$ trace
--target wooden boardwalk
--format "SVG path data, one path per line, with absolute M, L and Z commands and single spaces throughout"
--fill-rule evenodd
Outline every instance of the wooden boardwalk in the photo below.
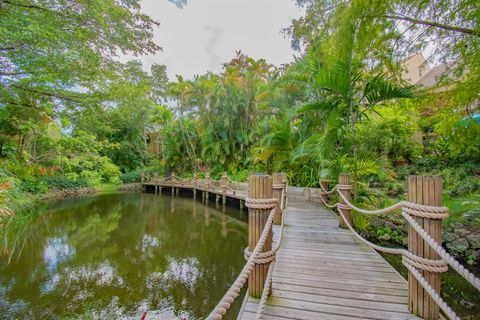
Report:
M 264 314 L 266 319 L 420 319 L 408 312 L 407 299 L 407 282 L 375 251 L 354 238 L 350 231 L 338 228 L 338 219 L 334 214 L 315 203 L 299 201 L 290 201 L 284 217 L 284 233 L 281 247 L 277 254 L 277 262 L 274 269 L 272 295 L 268 300 Z M 238 319 L 254 319 L 258 306 L 258 300 L 246 296 L 240 312 Z

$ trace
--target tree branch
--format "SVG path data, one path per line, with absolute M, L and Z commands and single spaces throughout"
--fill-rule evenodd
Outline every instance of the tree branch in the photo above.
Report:
M 9 51 L 14 50 L 18 47 L 14 46 L 10 46 L 8 47 L 0 47 L 0 51 Z
M 15 6 L 28 9 L 34 9 L 38 10 L 55 14 L 63 17 L 63 15 L 57 11 L 46 8 L 45 8 L 41 6 L 30 4 L 22 4 L 13 2 L 9 0 L 4 0 L 4 3 L 7 4 L 14 6 Z
M 0 70 L 0 76 L 12 76 L 25 74 L 27 73 L 15 72 L 1 72 Z
M 14 84 L 10 85 L 16 88 L 22 90 L 33 93 L 35 93 L 46 96 L 56 98 L 73 102 L 78 102 L 80 101 L 78 100 L 82 98 L 81 96 L 75 97 L 71 97 L 59 94 L 59 93 L 52 92 L 46 91 L 30 88 L 25 87 Z
M 449 25 L 432 21 L 423 20 L 405 16 L 401 15 L 391 14 L 393 15 L 386 15 L 385 17 L 389 19 L 400 20 L 410 22 L 414 24 L 424 25 L 427 26 L 441 29 L 470 35 L 479 36 L 480 36 L 480 35 L 477 31 L 473 29 Z

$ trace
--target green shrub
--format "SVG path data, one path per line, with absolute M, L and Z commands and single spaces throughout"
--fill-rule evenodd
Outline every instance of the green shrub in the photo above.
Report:
M 48 184 L 43 181 L 39 179 L 31 178 L 26 178 L 23 180 L 21 180 L 20 185 L 22 191 L 31 193 L 40 194 L 46 193 L 48 190 Z
M 122 183 L 126 184 L 131 183 L 136 183 L 140 182 L 142 173 L 144 171 L 140 170 L 137 170 L 133 171 L 122 174 L 120 178 Z
M 112 162 L 108 157 L 101 157 L 99 163 L 98 173 L 101 175 L 101 182 L 118 184 L 119 182 L 120 184 L 120 179 L 121 173 L 119 168 L 114 164 Z M 96 177 L 93 178 L 90 174 L 88 174 L 92 177 L 92 179 L 96 180 Z
M 100 172 L 88 170 L 85 170 L 80 173 L 81 180 L 82 179 L 86 182 L 88 186 L 97 186 L 101 184 L 102 182 L 102 175 Z
M 386 192 L 389 196 L 396 197 L 401 196 L 399 195 L 405 194 L 406 190 L 406 187 L 404 182 L 388 182 L 385 184 Z
M 87 187 L 88 185 L 87 181 L 77 176 L 77 178 L 73 180 L 71 176 L 64 175 L 62 176 L 48 176 L 39 178 L 39 180 L 43 181 L 50 189 L 71 189 Z

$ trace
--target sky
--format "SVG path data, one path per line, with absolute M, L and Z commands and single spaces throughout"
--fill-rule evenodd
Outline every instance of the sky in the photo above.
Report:
M 196 74 L 202 74 L 208 71 L 220 72 L 223 64 L 233 58 L 237 49 L 254 58 L 264 58 L 270 63 L 277 65 L 293 61 L 293 54 L 299 55 L 290 48 L 290 40 L 281 33 L 281 29 L 289 26 L 292 19 L 301 16 L 302 11 L 296 7 L 293 0 L 141 0 L 142 12 L 144 12 L 161 23 L 154 33 L 154 41 L 164 49 L 154 55 L 138 57 L 148 69 L 152 63 L 165 64 L 170 80 L 174 80 L 177 73 L 190 80 Z

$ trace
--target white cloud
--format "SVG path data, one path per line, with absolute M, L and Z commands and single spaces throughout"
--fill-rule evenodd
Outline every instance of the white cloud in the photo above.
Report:
M 281 29 L 289 26 L 292 18 L 300 16 L 301 12 L 294 4 L 294 0 L 153 0 L 141 0 L 143 11 L 161 23 L 154 36 L 155 42 L 162 47 L 163 51 L 153 56 L 144 56 L 140 58 L 148 68 L 153 63 L 166 64 L 170 79 L 174 79 L 174 74 L 179 74 L 187 78 L 210 71 L 219 72 L 223 63 L 229 61 L 235 54 L 235 50 L 240 50 L 254 58 L 265 58 L 268 62 L 278 65 L 292 61 L 294 52 L 290 47 L 290 40 L 285 38 L 281 33 Z

